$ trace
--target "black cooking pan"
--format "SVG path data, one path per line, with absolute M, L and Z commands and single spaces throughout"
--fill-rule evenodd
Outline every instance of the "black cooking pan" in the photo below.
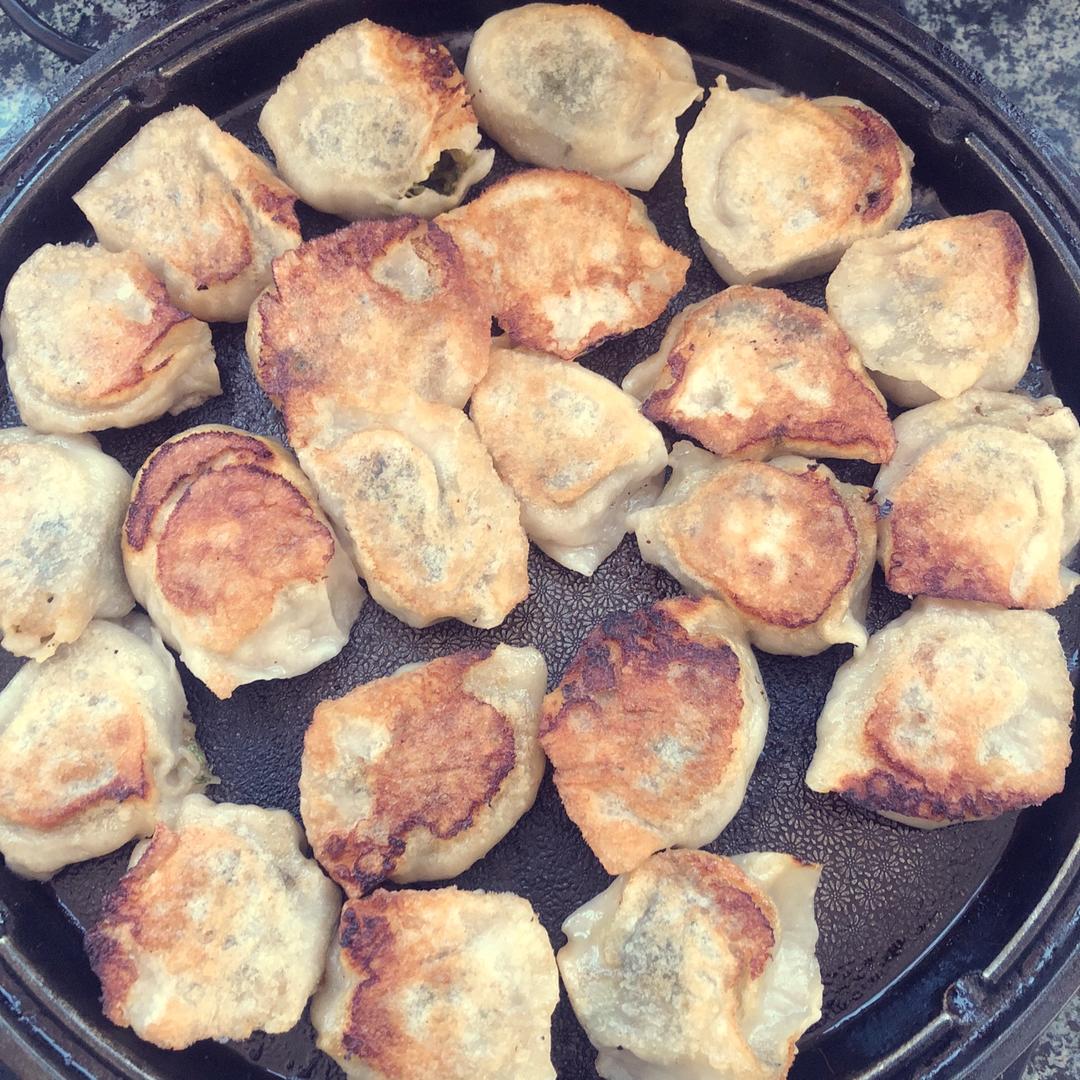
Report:
M 760 656 L 772 704 L 768 742 L 742 810 L 714 848 L 722 852 L 777 848 L 826 864 L 817 903 L 826 994 L 824 1019 L 803 1041 L 793 1077 L 992 1077 L 1016 1058 L 1080 982 L 1080 801 L 1080 768 L 1070 769 L 1066 791 L 1040 808 L 994 821 L 926 833 L 886 822 L 802 786 L 817 714 L 845 648 L 812 659 Z M 694 53 L 703 86 L 723 69 L 738 82 L 770 82 L 813 95 L 841 93 L 860 98 L 886 114 L 916 153 L 916 217 L 1002 207 L 1018 218 L 1032 251 L 1044 320 L 1037 361 L 1023 388 L 1055 391 L 1080 410 L 1080 200 L 1061 159 L 1002 98 L 950 52 L 887 10 L 850 0 L 685 0 L 677 4 L 611 2 L 636 28 L 675 37 Z M 0 166 L 0 287 L 40 243 L 86 239 L 90 232 L 69 196 L 150 117 L 179 103 L 195 103 L 255 147 L 265 151 L 254 125 L 260 103 L 303 50 L 340 25 L 363 16 L 447 41 L 462 61 L 470 31 L 501 4 L 472 0 L 404 4 L 342 0 L 216 0 L 169 21 L 156 20 L 86 62 L 63 100 Z M 0 869 L 0 1013 L 6 1057 L 26 1077 L 252 1078 L 269 1075 L 336 1077 L 336 1066 L 316 1052 L 306 1020 L 291 1034 L 226 1045 L 204 1043 L 182 1053 L 161 1052 L 102 1020 L 97 985 L 82 954 L 80 931 L 126 863 L 126 851 L 63 871 L 47 887 L 23 882 Z M 315 702 L 399 666 L 471 644 L 499 641 L 540 646 L 556 679 L 587 630 L 603 615 L 676 592 L 673 581 L 639 560 L 631 538 L 589 582 L 532 553 L 533 596 L 496 631 L 481 632 L 453 623 L 413 632 L 369 603 L 341 657 L 306 676 L 283 683 L 250 685 L 223 704 L 183 672 L 201 742 L 222 782 L 213 797 L 296 809 L 301 736 Z M 521 892 L 535 905 L 558 946 L 560 920 L 608 880 L 565 817 L 548 779 L 532 813 L 457 884 Z M 133 471 L 162 439 L 196 422 L 223 421 L 281 437 L 281 423 L 251 379 L 242 351 L 242 326 L 214 328 L 226 394 L 197 410 L 128 432 L 104 432 L 102 445 Z M 686 221 L 676 162 L 646 200 L 664 238 L 695 258 L 679 308 L 720 288 Z M 593 1054 L 563 999 L 553 1023 L 554 1058 L 561 1078 L 591 1078 Z M 668 317 L 652 327 L 587 354 L 586 364 L 616 379 L 656 347 Z M 1057 612 L 1072 668 L 1080 654 L 1079 598 Z M 875 629 L 906 607 L 878 578 L 870 619 Z M 310 211 L 303 219 L 307 237 L 341 224 Z M 873 468 L 849 462 L 836 467 L 843 478 L 871 482 Z M 0 425 L 19 422 L 6 387 L 0 384 Z M 790 290 L 820 304 L 821 280 Z M 0 658 L 0 684 L 18 665 Z M 501 154 L 495 176 L 513 167 Z

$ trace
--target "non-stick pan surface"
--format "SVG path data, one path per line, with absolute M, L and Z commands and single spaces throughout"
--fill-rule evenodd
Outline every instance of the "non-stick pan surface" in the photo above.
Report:
M 794 1077 L 991 1075 L 1021 1049 L 1076 981 L 1078 771 L 1070 770 L 1065 793 L 1021 815 L 927 833 L 886 822 L 804 787 L 817 716 L 837 666 L 851 654 L 845 646 L 810 659 L 758 655 L 771 703 L 769 737 L 743 807 L 713 851 L 782 850 L 825 864 L 817 904 L 825 998 L 823 1021 L 803 1041 Z M 1077 199 L 1056 165 L 955 58 L 934 56 L 929 40 L 881 9 L 861 16 L 851 2 L 689 0 L 679 4 L 611 4 L 637 28 L 674 37 L 692 50 L 703 87 L 723 71 L 736 82 L 776 85 L 814 95 L 843 92 L 882 110 L 916 152 L 917 199 L 909 223 L 948 212 L 1006 208 L 1020 220 L 1035 260 L 1044 327 L 1035 364 L 1021 388 L 1058 394 L 1080 409 L 1080 285 Z M 124 56 L 119 48 L 90 62 L 89 75 L 0 169 L 0 288 L 30 251 L 43 243 L 88 239 L 91 234 L 69 197 L 149 117 L 182 102 L 197 104 L 255 149 L 267 152 L 254 124 L 262 101 L 304 50 L 335 27 L 364 16 L 446 41 L 462 63 L 470 33 L 499 4 L 416 4 L 221 0 L 152 35 Z M 417 632 L 368 603 L 343 654 L 305 677 L 244 687 L 224 703 L 181 669 L 199 740 L 222 783 L 210 792 L 217 799 L 298 809 L 297 785 L 303 732 L 316 703 L 410 662 L 499 641 L 540 647 L 556 682 L 586 632 L 609 612 L 628 610 L 679 591 L 670 577 L 642 562 L 630 537 L 590 580 L 572 574 L 533 549 L 530 561 L 531 596 L 496 630 L 484 632 L 451 622 Z M 225 1045 L 205 1043 L 177 1055 L 158 1051 L 100 1018 L 96 983 L 80 950 L 80 932 L 126 864 L 128 850 L 62 871 L 48 886 L 29 885 L 0 870 L 0 982 L 13 1039 L 23 1048 L 25 1069 L 43 1075 L 183 1077 L 337 1076 L 337 1067 L 315 1050 L 306 1018 L 293 1033 Z M 491 854 L 455 881 L 462 887 L 515 891 L 530 899 L 558 947 L 560 920 L 609 881 L 566 817 L 548 777 L 534 808 Z M 198 409 L 126 432 L 103 432 L 102 446 L 133 472 L 160 441 L 196 423 L 225 422 L 283 439 L 282 422 L 252 379 L 243 350 L 243 326 L 213 327 L 225 393 Z M 677 157 L 645 202 L 664 239 L 694 258 L 686 288 L 656 325 L 587 353 L 584 364 L 615 380 L 656 348 L 671 313 L 723 287 L 703 256 L 686 217 Z M 553 1023 L 554 1059 L 561 1078 L 592 1078 L 594 1055 L 563 997 Z M 877 574 L 869 619 L 876 630 L 908 605 L 885 588 Z M 1060 609 L 1063 643 L 1074 669 L 1080 649 L 1080 598 Z M 835 463 L 840 478 L 871 484 L 875 469 L 862 463 Z M 308 238 L 341 226 L 338 220 L 307 211 L 302 222 Z M 787 289 L 800 300 L 823 303 L 823 278 Z M 17 410 L 1 385 L 0 425 L 18 424 Z M 500 151 L 491 180 L 519 167 Z M 0 684 L 7 683 L 18 662 L 0 656 Z

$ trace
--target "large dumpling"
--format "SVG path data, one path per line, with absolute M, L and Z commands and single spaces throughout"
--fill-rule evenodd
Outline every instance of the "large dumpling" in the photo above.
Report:
M 879 237 L 857 241 L 845 254 L 830 278 L 826 294 L 830 313 L 849 336 L 884 393 L 901 406 L 921 405 L 940 397 L 950 398 L 973 387 L 1007 391 L 1015 387 L 1029 365 L 1038 332 L 1039 319 L 1034 273 L 1025 241 L 1015 220 L 1004 211 L 989 212 L 934 221 Z
M 121 561 L 120 533 L 132 480 L 120 464 L 102 452 L 93 436 L 85 435 L 42 435 L 25 428 L 0 429 L 0 613 L 3 647 L 14 654 L 42 661 L 60 645 L 76 640 L 94 617 L 113 618 L 125 615 L 135 604 Z
M 672 40 L 636 32 L 614 14 L 594 5 L 536 3 L 500 12 L 488 18 L 474 34 L 464 72 L 474 97 L 473 104 L 483 129 L 519 160 L 550 167 L 582 170 L 633 189 L 649 191 L 672 158 L 678 138 L 675 119 L 702 96 L 688 52 Z
M 763 460 L 784 452 L 816 457 L 865 459 L 876 463 L 889 460 L 896 444 L 884 401 L 843 332 L 824 312 L 788 298 L 783 292 L 748 286 L 735 286 L 683 310 L 672 321 L 657 353 L 629 371 L 622 388 L 642 402 L 642 412 L 651 420 L 665 423 L 722 456 Z
M 533 803 L 545 768 L 537 735 L 547 673 L 542 655 L 535 649 L 499 645 L 495 650 L 458 652 L 423 664 L 408 665 L 392 675 L 355 688 L 343 697 L 319 703 L 305 737 L 300 779 L 301 814 L 316 858 L 349 895 L 360 895 L 386 879 L 398 882 L 438 880 L 457 876 L 490 850 Z
M 712 595 L 726 602 L 744 624 L 751 642 L 767 652 L 809 656 L 837 643 L 865 644 L 864 621 L 875 554 L 877 513 L 867 488 L 839 482 L 828 468 L 806 459 L 786 456 L 767 463 L 720 459 L 686 442 L 676 444 L 670 458 L 672 474 L 656 506 L 638 512 L 630 519 L 644 560 L 667 569 L 692 595 Z
M 660 432 L 636 410 L 636 402 L 607 379 L 583 367 L 541 354 L 509 348 L 494 348 L 487 377 L 476 387 L 469 412 L 501 478 L 509 485 L 521 504 L 522 523 L 530 539 L 554 560 L 580 573 L 589 574 L 618 546 L 627 530 L 627 514 L 654 502 L 660 491 L 668 454 Z
M 885 119 L 864 104 L 844 96 L 809 99 L 756 88 L 731 90 L 721 75 L 688 136 L 683 149 L 682 170 L 690 220 L 718 274 L 728 283 L 774 283 L 798 280 L 830 271 L 853 241 L 893 230 L 910 209 L 912 154 Z
M 795 1056 L 797 1039 L 821 1016 L 823 989 L 815 952 L 818 934 L 814 916 L 814 895 L 821 868 L 780 853 L 758 852 L 727 858 L 700 851 L 673 851 L 656 854 L 569 916 L 562 926 L 568 940 L 558 955 L 558 965 L 575 1013 L 597 1051 L 596 1070 L 606 1080 L 784 1080 Z
M 486 176 L 494 160 L 493 150 L 478 150 L 480 136 L 462 75 L 444 45 L 365 20 L 339 29 L 306 52 L 294 70 L 283 79 L 260 113 L 259 127 L 273 151 L 280 172 L 306 203 L 354 221 L 360 217 L 408 214 L 430 217 L 459 204 L 471 185 Z
M 1073 690 L 1055 619 L 1044 612 L 1003 610 L 988 605 L 918 598 L 911 610 L 871 637 L 867 647 L 839 669 L 818 722 L 817 748 L 805 781 L 817 792 L 837 792 L 860 806 L 911 825 L 927 828 L 986 818 L 1040 803 L 1062 789 L 1070 755 Z
M 340 652 L 365 598 L 355 570 L 294 459 L 275 441 L 225 426 L 205 425 L 175 435 L 151 454 L 136 477 L 123 534 L 124 562 L 132 588 L 168 643 L 180 652 L 182 661 L 220 698 L 228 698 L 237 686 L 259 680 L 291 677 L 308 671 Z
M 271 260 L 302 241 L 294 206 L 296 194 L 277 178 L 266 162 L 192 106 L 182 106 L 149 121 L 74 197 L 102 244 L 111 251 L 134 251 L 164 283 L 174 304 L 204 320 L 244 321 L 253 298 L 269 281 Z
M 132 426 L 194 407 L 222 391 L 209 326 L 172 306 L 165 289 L 136 254 L 74 245 L 44 245 L 19 267 L 8 286 L 0 321 L 8 383 L 23 420 L 38 431 L 71 433 Z
M 1080 426 L 1072 412 L 1053 396 L 1034 400 L 1023 395 L 972 389 L 952 399 L 934 402 L 900 415 L 895 424 L 899 447 L 891 463 L 879 472 L 875 486 L 882 509 L 879 556 L 889 587 L 897 592 L 994 603 L 1004 607 L 1053 608 L 1069 597 L 1080 578 L 1061 564 L 1080 540 Z
M 554 767 L 554 780 L 566 811 L 609 874 L 630 871 L 656 850 L 674 846 L 695 848 L 715 840 L 738 810 L 765 740 L 769 704 L 754 657 L 734 613 L 717 600 L 679 597 L 627 614 L 612 615 L 588 634 L 560 683 L 545 700 L 540 740 Z

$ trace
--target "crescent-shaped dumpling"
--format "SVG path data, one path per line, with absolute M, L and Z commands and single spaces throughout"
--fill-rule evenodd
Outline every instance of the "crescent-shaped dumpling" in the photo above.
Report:
M 660 491 L 668 454 L 660 432 L 637 411 L 635 401 L 604 377 L 578 365 L 538 353 L 509 348 L 493 348 L 488 374 L 474 392 L 469 413 L 502 479 L 509 485 L 521 504 L 522 523 L 529 538 L 556 562 L 589 576 L 621 542 L 627 530 L 627 515 L 654 502 Z
M 43 661 L 60 645 L 76 640 L 94 617 L 117 618 L 127 614 L 135 604 L 121 561 L 120 531 L 131 487 L 131 478 L 117 461 L 103 453 L 91 435 L 43 435 L 25 428 L 0 429 L 0 608 L 0 626 L 3 647 L 14 654 Z
M 884 401 L 843 332 L 824 312 L 789 298 L 782 291 L 735 285 L 680 312 L 670 324 L 658 352 L 632 369 L 623 381 L 623 389 L 641 401 L 644 415 L 694 439 L 721 456 L 763 460 L 784 452 L 816 457 L 888 461 L 896 444 Z
M 464 72 L 482 128 L 518 160 L 549 167 L 580 170 L 637 190 L 650 190 L 673 157 L 677 141 L 676 118 L 702 96 L 688 52 L 672 40 L 633 31 L 621 18 L 595 5 L 534 3 L 500 12 L 488 18 L 474 34 Z
M 696 848 L 714 840 L 738 811 L 765 739 L 769 705 L 757 664 L 736 616 L 719 600 L 679 597 L 630 613 L 613 614 L 587 635 L 560 683 L 545 700 L 540 742 L 554 767 L 554 781 L 565 808 L 608 874 L 629 872 L 654 851 L 673 846 Z
M 1062 790 L 1070 753 L 1073 690 L 1055 619 L 1044 612 L 1004 610 L 988 605 L 918 597 L 909 611 L 872 636 L 866 648 L 839 669 L 818 722 L 817 748 L 805 781 L 814 792 L 837 792 L 862 807 L 913 826 L 929 828 L 986 818 L 1040 803 Z
M 810 656 L 838 643 L 865 644 L 864 621 L 875 554 L 877 512 L 867 488 L 839 482 L 827 467 L 803 458 L 783 457 L 768 463 L 720 459 L 686 442 L 676 444 L 669 459 L 673 472 L 656 506 L 638 512 L 630 519 L 644 561 L 663 567 L 694 595 L 712 595 L 724 601 L 741 620 L 752 643 L 767 652 Z
M 879 557 L 889 588 L 901 593 L 988 602 L 1011 608 L 1052 608 L 1065 601 L 1080 580 L 1079 576 L 1061 564 L 1080 540 L 1080 427 L 1073 413 L 1054 396 L 1034 400 L 1024 395 L 975 389 L 951 399 L 937 401 L 902 414 L 896 421 L 897 451 L 891 463 L 880 471 L 874 485 L 881 508 Z
M 912 153 L 882 116 L 859 101 L 844 97 L 809 99 L 756 88 L 731 90 L 721 75 L 686 139 L 681 162 L 689 218 L 716 272 L 729 284 L 776 283 L 803 279 L 832 270 L 845 250 L 856 240 L 892 231 L 910 210 Z
M 182 106 L 149 121 L 73 198 L 90 222 L 100 242 L 111 251 L 134 251 L 164 283 L 174 304 L 203 320 L 244 321 L 253 298 L 269 281 L 271 260 L 302 241 L 294 206 L 296 194 L 277 178 L 266 162 L 193 106 Z
M 336 655 L 343 647 L 365 597 L 354 568 L 318 504 L 313 489 L 291 456 L 275 441 L 222 425 L 203 425 L 178 434 L 154 451 L 137 474 L 123 531 L 124 563 L 133 591 L 164 637 L 194 674 L 220 698 L 228 698 L 238 686 L 255 681 L 299 676 Z
M 1003 211 L 989 211 L 981 214 L 943 219 L 852 244 L 830 277 L 826 292 L 829 312 L 851 339 L 886 397 L 902 406 L 921 405 L 941 397 L 950 398 L 973 387 L 1004 391 L 1014 388 L 1028 367 L 1038 332 L 1039 320 L 1034 272 L 1026 244 L 1015 219 Z
M 815 953 L 818 935 L 814 914 L 814 895 L 822 868 L 784 854 L 763 851 L 727 858 L 700 851 L 683 850 L 657 853 L 570 915 L 562 926 L 568 942 L 558 953 L 558 966 L 575 1013 L 597 1051 L 596 1070 L 606 1080 L 657 1080 L 680 1077 L 696 1080 L 784 1080 L 795 1056 L 797 1039 L 821 1016 L 823 986 Z
M 259 127 L 273 151 L 279 171 L 305 202 L 323 211 L 354 220 L 362 217 L 413 214 L 427 218 L 458 205 L 471 185 L 487 176 L 494 158 L 493 150 L 479 150 L 480 134 L 461 73 L 444 45 L 365 20 L 339 29 L 307 51 L 292 72 L 285 76 L 260 113 Z

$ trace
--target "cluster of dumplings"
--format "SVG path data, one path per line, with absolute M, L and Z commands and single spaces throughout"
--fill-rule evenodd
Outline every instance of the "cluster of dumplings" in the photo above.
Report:
M 27 427 L 0 431 L 0 627 L 4 649 L 30 660 L 0 694 L 0 850 L 14 872 L 39 878 L 141 839 L 86 942 L 108 1017 L 163 1048 L 292 1028 L 309 1000 L 319 1045 L 352 1077 L 553 1078 L 549 1040 L 560 975 L 607 1080 L 783 1078 L 823 1002 L 812 897 L 822 868 L 773 851 L 726 858 L 703 851 L 737 814 L 765 741 L 770 705 L 753 649 L 801 657 L 852 644 L 822 711 L 807 786 L 920 829 L 977 820 L 1040 803 L 1064 787 L 1073 695 L 1052 609 L 1080 582 L 1064 564 L 1080 536 L 1080 425 L 1059 399 L 1013 393 L 1036 343 L 1038 313 L 1032 264 L 1016 222 L 999 210 L 896 230 L 910 208 L 913 156 L 885 119 L 859 101 L 714 86 L 685 141 L 681 166 L 690 221 L 726 289 L 675 313 L 658 350 L 614 383 L 576 362 L 593 344 L 655 323 L 682 290 L 690 260 L 662 241 L 641 200 L 676 154 L 676 119 L 703 96 L 688 53 L 595 7 L 531 4 L 494 15 L 475 33 L 463 74 L 443 46 L 366 21 L 345 27 L 309 50 L 266 102 L 259 121 L 278 171 L 191 106 L 152 119 L 75 197 L 99 243 L 41 247 L 11 279 L 0 320 L 9 386 Z M 367 596 L 412 628 L 448 619 L 492 629 L 529 595 L 529 541 L 570 571 L 590 576 L 627 535 L 689 594 L 609 617 L 590 632 L 552 691 L 540 651 L 503 644 L 410 665 L 317 706 L 305 737 L 299 785 L 303 828 L 285 811 L 214 802 L 171 650 L 220 699 L 251 681 L 298 676 L 342 650 Z M 379 887 L 454 878 L 487 853 L 533 805 L 548 760 L 564 808 L 614 883 L 567 918 L 558 961 L 530 903 L 512 894 Z M 132 479 L 89 434 L 183 412 L 222 392 L 208 321 L 243 321 L 253 375 L 283 418 L 291 447 L 223 424 L 192 427 L 162 443 Z M 892 590 L 917 598 L 908 612 L 868 639 L 864 620 L 875 561 Z M 294 210 L 297 197 L 352 224 L 305 242 Z M 830 272 L 825 312 L 766 286 Z M 494 164 L 480 129 L 528 168 L 465 198 Z M 874 489 L 841 481 L 819 458 L 880 465 Z

